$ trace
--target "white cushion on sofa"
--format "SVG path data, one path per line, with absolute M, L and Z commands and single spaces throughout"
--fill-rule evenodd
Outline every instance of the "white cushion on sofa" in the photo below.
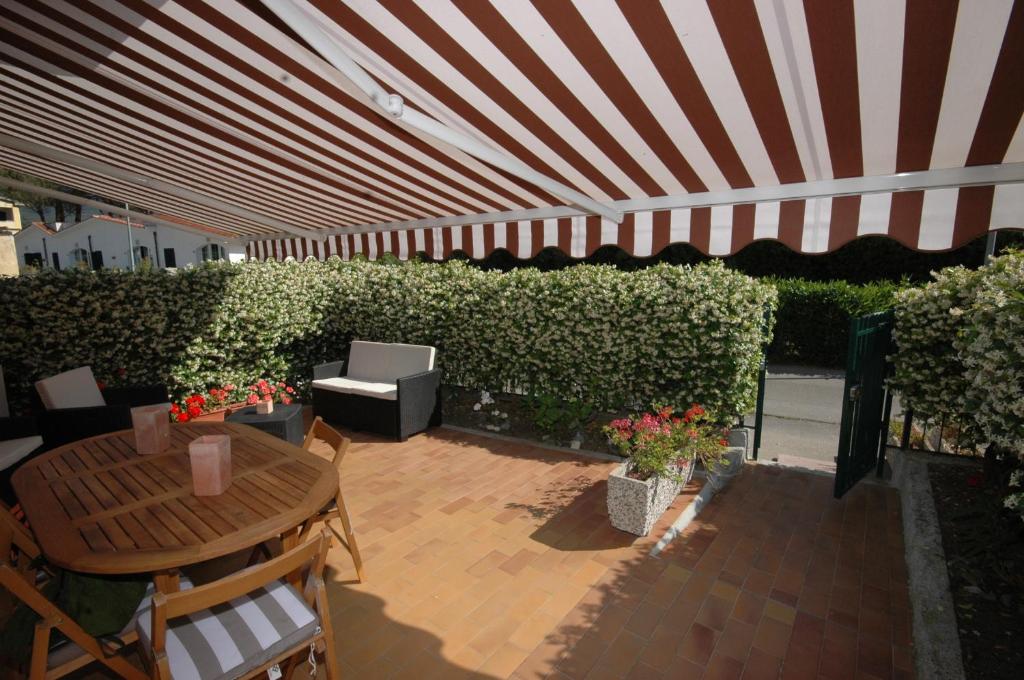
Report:
M 413 375 L 434 369 L 435 347 L 394 343 L 381 343 L 361 341 L 352 341 L 346 372 L 348 378 L 379 383 L 394 383 L 399 378 Z
M 26 457 L 43 444 L 42 438 L 38 436 L 27 437 L 0 441 L 0 470 L 5 470 L 16 464 Z
M 352 394 L 395 401 L 397 397 L 397 385 L 393 383 L 375 382 L 344 377 L 313 380 L 312 384 L 313 388 L 348 394 Z
M 47 410 L 84 407 L 105 406 L 105 401 L 98 387 L 90 367 L 85 366 L 58 374 L 36 382 L 35 386 L 44 405 Z

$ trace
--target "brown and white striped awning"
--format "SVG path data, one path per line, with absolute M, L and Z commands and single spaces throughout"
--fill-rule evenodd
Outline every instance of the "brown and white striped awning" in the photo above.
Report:
M 291 0 L 315 17 L 364 69 L 409 106 L 626 215 L 620 224 L 570 208 L 548 192 L 377 113 L 356 90 L 258 0 L 4 0 L 0 5 L 0 165 L 250 240 L 250 253 L 261 258 L 423 252 L 439 258 L 459 249 L 478 258 L 499 247 L 526 258 L 551 245 L 579 258 L 608 243 L 643 257 L 680 241 L 713 255 L 732 254 L 756 239 L 777 239 L 799 252 L 825 253 L 861 235 L 883 234 L 919 250 L 952 249 L 992 229 L 1024 226 L 1024 0 L 833 0 L 822 2 L 787 0 L 578 0 Z

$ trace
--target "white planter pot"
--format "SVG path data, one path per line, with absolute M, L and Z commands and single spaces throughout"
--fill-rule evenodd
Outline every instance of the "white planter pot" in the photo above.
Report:
M 645 480 L 633 479 L 627 476 L 629 462 L 620 465 L 611 475 L 608 480 L 607 505 L 611 524 L 617 529 L 641 536 L 646 536 L 658 519 L 673 501 L 685 484 L 692 477 L 694 466 L 692 462 L 688 463 L 685 470 L 679 470 L 684 478 L 679 481 L 663 478 L 653 478 Z
M 722 459 L 729 463 L 716 465 L 714 470 L 707 473 L 707 480 L 716 490 L 720 490 L 740 472 L 745 462 L 745 449 L 742 447 L 728 447 Z

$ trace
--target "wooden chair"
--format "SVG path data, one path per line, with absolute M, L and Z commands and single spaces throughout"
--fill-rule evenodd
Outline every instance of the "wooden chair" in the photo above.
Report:
M 155 680 L 170 680 L 176 673 L 203 679 L 217 677 L 249 678 L 262 674 L 273 666 L 284 663 L 280 669 L 287 680 L 299 662 L 315 650 L 324 655 L 328 678 L 339 678 L 327 595 L 322 576 L 330 541 L 330 533 L 325 528 L 310 540 L 278 557 L 203 586 L 171 594 L 154 594 L 151 616 L 141 615 L 138 624 L 141 649 Z M 237 637 L 230 631 L 242 618 L 255 624 Z M 200 626 L 195 622 L 208 623 L 213 617 L 226 626 Z M 289 582 L 294 578 L 302 576 L 300 591 Z M 191 655 L 197 643 L 207 651 Z M 206 632 L 215 629 L 216 640 L 206 638 Z M 235 665 L 224 672 L 225 663 Z
M 322 521 L 326 524 L 335 517 L 341 520 L 344 531 L 344 544 L 352 556 L 360 583 L 364 580 L 363 564 L 350 518 L 341 492 L 340 467 L 351 441 L 326 423 L 318 416 L 314 421 L 304 441 L 303 448 L 309 451 L 316 440 L 324 441 L 334 450 L 333 463 L 339 473 L 339 488 L 334 502 L 322 509 L 319 514 L 307 521 L 300 532 L 299 540 L 303 542 L 314 524 Z
M 45 597 L 39 588 L 48 575 L 33 565 L 41 553 L 29 530 L 15 519 L 6 505 L 0 504 L 0 585 L 14 597 L 36 612 L 42 618 L 35 626 L 28 675 L 30 680 L 48 680 L 62 677 L 95 661 L 102 663 L 115 673 L 130 680 L 144 680 L 146 676 L 117 653 L 112 655 L 101 647 L 97 640 Z M 51 634 L 56 628 L 71 641 L 51 654 L 49 649 Z M 134 642 L 136 637 L 132 629 L 119 636 L 126 645 Z

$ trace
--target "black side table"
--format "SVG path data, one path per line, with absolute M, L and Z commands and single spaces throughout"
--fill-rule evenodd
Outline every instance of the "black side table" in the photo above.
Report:
M 227 421 L 251 426 L 261 430 L 296 445 L 301 446 L 304 439 L 304 434 L 302 414 L 302 404 L 275 404 L 272 412 L 268 414 L 257 414 L 255 406 L 248 406 L 238 410 L 228 416 Z

